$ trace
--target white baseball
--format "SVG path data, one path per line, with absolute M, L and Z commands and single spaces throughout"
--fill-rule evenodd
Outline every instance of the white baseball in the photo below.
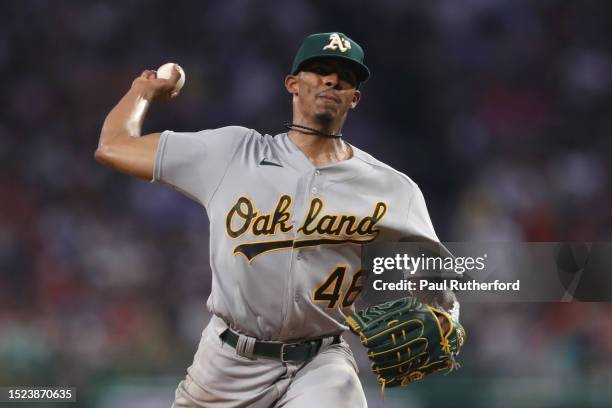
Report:
M 180 73 L 180 77 L 175 86 L 174 92 L 179 92 L 184 85 L 185 81 L 185 73 L 183 69 L 177 64 L 173 63 L 165 63 L 157 69 L 157 78 L 168 79 L 170 78 L 172 70 L 174 65 L 177 65 L 178 69 Z

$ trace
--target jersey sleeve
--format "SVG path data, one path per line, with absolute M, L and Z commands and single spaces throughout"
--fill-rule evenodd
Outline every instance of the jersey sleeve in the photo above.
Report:
M 440 242 L 436 234 L 428 212 L 424 197 L 419 187 L 415 185 L 415 188 L 410 202 L 406 226 L 406 234 L 411 237 L 420 238 L 425 238 L 433 241 Z
M 169 185 L 183 194 L 207 207 L 219 185 L 238 147 L 250 130 L 242 127 L 231 126 L 222 128 L 195 132 L 182 132 L 164 131 L 161 135 L 157 151 L 152 182 L 157 182 Z

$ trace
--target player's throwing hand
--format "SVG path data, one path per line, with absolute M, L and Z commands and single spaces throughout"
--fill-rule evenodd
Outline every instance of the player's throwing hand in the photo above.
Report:
M 181 76 L 179 67 L 175 64 L 168 79 L 158 78 L 155 70 L 146 70 L 132 82 L 132 89 L 138 89 L 144 93 L 146 99 L 151 101 L 160 99 L 163 100 L 169 100 L 174 98 L 178 95 L 180 91 L 175 90 L 177 82 L 178 82 Z

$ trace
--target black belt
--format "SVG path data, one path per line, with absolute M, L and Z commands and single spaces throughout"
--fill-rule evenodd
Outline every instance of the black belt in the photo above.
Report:
M 253 350 L 253 356 L 267 357 L 277 359 L 284 363 L 289 362 L 304 362 L 315 356 L 318 352 L 323 342 L 323 338 L 316 338 L 294 343 L 269 342 L 265 341 L 256 341 Z M 219 336 L 224 342 L 235 348 L 238 342 L 239 335 L 230 329 L 228 329 Z M 334 335 L 331 344 L 338 344 L 342 341 L 340 335 Z

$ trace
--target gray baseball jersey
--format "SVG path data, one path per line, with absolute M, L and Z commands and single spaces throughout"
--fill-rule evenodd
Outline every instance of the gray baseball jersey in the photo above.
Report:
M 264 340 L 289 340 L 334 334 L 346 330 L 339 308 L 349 312 L 362 284 L 360 265 L 361 244 L 377 239 L 396 240 L 405 236 L 419 236 L 437 240 L 422 194 L 416 184 L 409 178 L 354 147 L 352 159 L 315 167 L 285 133 L 272 137 L 242 127 L 232 126 L 191 133 L 162 132 L 154 172 L 154 181 L 168 184 L 204 206 L 210 219 L 210 259 L 212 270 L 212 290 L 206 306 L 238 332 Z

